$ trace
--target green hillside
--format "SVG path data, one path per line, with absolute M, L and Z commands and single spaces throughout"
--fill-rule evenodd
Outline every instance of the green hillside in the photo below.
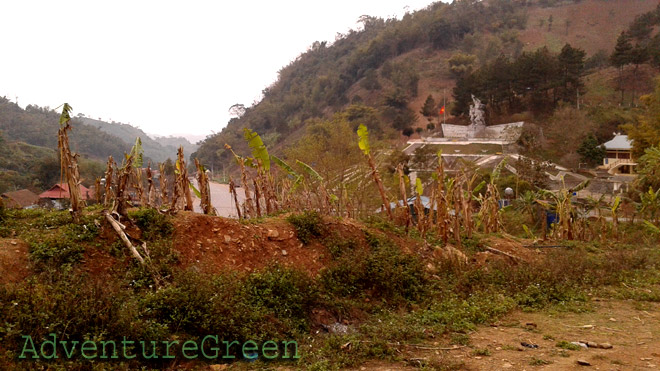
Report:
M 0 193 L 26 188 L 30 189 L 36 192 L 44 191 L 60 180 L 60 166 L 55 149 L 32 145 L 22 142 L 9 142 L 0 135 Z M 84 185 L 91 186 L 97 176 L 102 176 L 104 169 L 104 164 L 96 160 L 81 157 L 79 163 L 82 180 Z
M 4 97 L 0 97 L 0 137 L 3 148 L 0 152 L 0 192 L 24 188 L 29 188 L 35 191 L 43 191 L 59 181 L 59 164 L 56 154 L 59 113 L 47 107 L 29 105 L 24 109 Z M 170 158 L 175 159 L 178 145 L 183 145 L 187 155 L 196 150 L 197 146 L 192 144 L 184 138 L 171 137 L 154 140 L 141 130 L 126 124 L 104 122 L 81 117 L 77 117 L 71 121 L 73 128 L 70 134 L 70 143 L 73 150 L 81 155 L 80 164 L 83 183 L 89 187 L 97 176 L 102 176 L 105 162 L 110 155 L 121 161 L 125 153 L 129 153 L 136 137 L 141 136 L 145 159 L 155 162 L 163 162 Z
M 53 149 L 57 149 L 57 136 L 59 117 L 59 113 L 47 107 L 40 107 L 33 105 L 28 105 L 24 110 L 4 97 L 0 97 L 0 129 L 7 141 L 18 141 L 37 146 Z M 121 159 L 124 153 L 130 151 L 131 146 L 125 143 L 114 136 L 106 133 L 94 127 L 82 124 L 79 120 L 72 120 L 73 129 L 70 138 L 71 148 L 82 156 L 105 161 L 109 155 Z
M 407 14 L 401 19 L 383 19 L 366 16 L 361 17 L 362 28 L 339 36 L 334 43 L 317 42 L 280 71 L 278 80 L 263 91 L 263 99 L 232 120 L 220 133 L 207 137 L 193 156 L 201 159 L 204 163 L 218 166 L 231 163 L 231 154 L 223 149 L 226 142 L 242 153 L 248 151 L 243 139 L 243 128 L 250 128 L 260 133 L 266 145 L 278 152 L 290 146 L 306 134 L 309 127 L 316 119 L 328 119 L 335 113 L 354 106 L 353 112 L 375 112 L 377 125 L 374 129 L 384 137 L 395 142 L 404 140 L 415 132 L 426 131 L 438 122 L 437 111 L 445 103 L 448 114 L 456 101 L 454 89 L 459 80 L 487 68 L 498 68 L 497 61 L 513 64 L 523 56 L 520 66 L 537 67 L 534 59 L 545 60 L 544 54 L 557 59 L 563 47 L 569 42 L 576 52 L 584 51 L 578 86 L 559 78 L 550 82 L 564 84 L 564 92 L 557 91 L 556 86 L 539 83 L 529 86 L 520 103 L 511 101 L 511 110 L 496 110 L 489 115 L 490 122 L 524 119 L 545 125 L 555 106 L 575 103 L 568 94 L 576 90 L 585 95 L 590 87 L 585 81 L 598 83 L 598 78 L 587 79 L 592 75 L 599 76 L 609 65 L 609 56 L 613 50 L 620 32 L 627 29 L 637 16 L 653 10 L 658 5 L 651 1 L 629 0 L 612 1 L 604 0 L 565 1 L 499 0 L 481 1 L 463 0 L 448 4 L 437 2 L 419 11 Z M 534 110 L 531 103 L 541 104 L 538 95 L 553 95 L 551 110 Z M 601 87 L 599 97 L 613 95 L 616 76 L 611 76 Z M 447 121 L 457 123 L 466 122 L 465 109 L 453 110 L 457 116 L 447 115 Z M 582 107 L 591 109 L 597 105 L 583 99 Z M 526 77 L 537 78 L 542 72 L 532 71 Z M 484 91 L 485 82 L 480 82 L 476 94 Z M 622 123 L 608 122 L 607 131 Z M 520 95 L 514 91 L 509 98 Z M 545 46 L 548 52 L 538 52 Z M 423 108 L 428 100 L 428 110 Z

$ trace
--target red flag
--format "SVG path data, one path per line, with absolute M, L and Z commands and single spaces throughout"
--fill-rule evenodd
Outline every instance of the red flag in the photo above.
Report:
M 439 112 L 440 115 L 444 114 L 445 110 L 445 106 L 442 106 L 442 107 Z

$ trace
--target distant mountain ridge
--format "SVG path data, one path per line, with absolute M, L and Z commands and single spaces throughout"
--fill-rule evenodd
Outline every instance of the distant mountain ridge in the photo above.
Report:
M 175 159 L 178 147 L 183 145 L 186 156 L 197 150 L 198 146 L 189 142 L 186 138 L 180 137 L 154 137 L 150 136 L 142 130 L 128 124 L 118 123 L 111 123 L 81 116 L 77 118 L 84 124 L 95 127 L 104 132 L 117 137 L 126 143 L 132 145 L 137 137 L 141 138 L 144 155 L 156 162 L 163 162 L 169 158 Z

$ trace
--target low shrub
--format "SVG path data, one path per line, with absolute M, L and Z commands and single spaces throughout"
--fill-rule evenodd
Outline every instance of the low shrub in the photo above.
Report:
M 419 258 L 404 253 L 390 241 L 375 236 L 367 233 L 366 237 L 370 247 L 368 251 L 354 251 L 349 255 L 343 255 L 332 265 L 321 272 L 320 278 L 322 287 L 327 291 L 333 294 L 343 296 L 356 296 L 371 295 L 389 301 L 396 302 L 402 300 L 415 301 L 421 298 L 428 288 L 423 266 Z
M 167 238 L 171 236 L 174 230 L 173 224 L 168 216 L 160 213 L 155 209 L 151 208 L 143 208 L 129 212 L 129 216 L 135 223 L 142 232 L 142 240 L 151 241 L 163 238 Z
M 69 238 L 64 238 L 64 236 L 58 236 L 54 237 L 46 238 L 41 241 L 30 244 L 30 250 L 31 258 L 39 265 L 44 265 L 52 267 L 59 267 L 63 265 L 72 265 L 79 262 L 83 259 L 85 250 L 84 246 L 76 242 Z
M 292 214 L 286 220 L 294 226 L 298 239 L 304 244 L 308 244 L 315 238 L 321 237 L 324 234 L 325 230 L 321 216 L 315 211 L 306 211 L 300 214 Z
M 348 253 L 354 253 L 358 246 L 358 242 L 353 239 L 343 239 L 337 232 L 323 240 L 323 243 L 328 249 L 331 255 L 335 259 L 340 258 L 343 254 Z
M 220 334 L 228 339 L 243 341 L 248 339 L 257 340 L 273 339 L 298 335 L 309 330 L 309 313 L 317 301 L 317 294 L 313 281 L 303 273 L 277 266 L 272 266 L 262 271 L 243 276 L 227 273 L 212 277 L 189 271 L 178 275 L 171 285 L 154 292 L 147 292 L 141 304 L 142 319 L 153 321 L 158 321 L 166 326 L 168 331 L 202 337 L 208 333 Z

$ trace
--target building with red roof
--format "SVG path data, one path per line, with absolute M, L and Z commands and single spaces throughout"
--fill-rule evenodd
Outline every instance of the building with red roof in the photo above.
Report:
M 31 206 L 37 204 L 39 200 L 39 196 L 27 189 L 23 189 L 17 191 L 2 193 L 0 197 L 6 206 L 10 208 L 23 208 Z
M 70 197 L 68 184 L 64 183 L 60 183 L 55 185 L 48 190 L 40 194 L 39 197 L 43 199 L 49 199 L 53 200 L 64 199 L 69 199 Z M 87 188 L 80 184 L 80 191 L 82 200 L 90 200 L 93 196 L 92 192 Z

